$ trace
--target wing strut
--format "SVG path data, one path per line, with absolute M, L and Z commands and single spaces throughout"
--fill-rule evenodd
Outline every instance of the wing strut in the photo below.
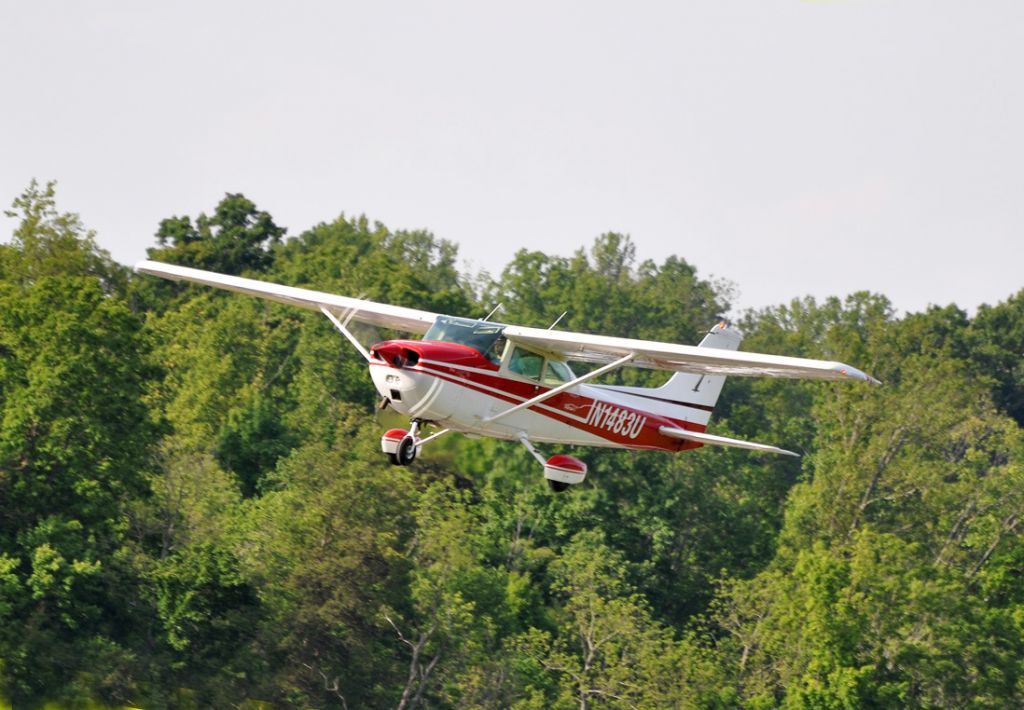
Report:
M 489 423 L 544 401 L 564 391 L 581 383 L 597 377 L 607 372 L 620 367 L 631 361 L 636 354 L 630 353 L 612 362 L 595 370 L 556 387 L 506 410 L 481 420 L 485 423 Z
M 519 440 L 531 454 L 542 466 L 546 466 L 546 461 L 534 447 L 524 432 L 519 432 Z
M 450 429 L 446 428 L 431 435 L 417 441 L 417 446 L 421 446 L 428 442 L 438 438 L 448 433 L 449 433 Z
M 351 343 L 358 350 L 365 360 L 370 361 L 371 357 L 369 353 L 358 341 L 346 327 L 358 310 L 354 308 L 349 310 L 343 324 L 325 305 L 320 305 L 320 310 Z

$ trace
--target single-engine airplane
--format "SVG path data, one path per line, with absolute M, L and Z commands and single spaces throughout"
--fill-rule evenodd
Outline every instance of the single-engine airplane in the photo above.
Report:
M 780 377 L 879 383 L 872 377 L 844 363 L 737 351 L 742 335 L 724 323 L 716 324 L 697 346 L 692 346 L 501 324 L 485 319 L 462 318 L 152 261 L 141 261 L 135 267 L 137 272 L 225 289 L 323 313 L 366 360 L 375 386 L 386 404 L 410 418 L 410 429 L 389 429 L 381 439 L 382 450 L 395 465 L 410 465 L 425 444 L 451 431 L 521 442 L 541 465 L 551 487 L 558 492 L 585 480 L 587 464 L 572 456 L 556 455 L 546 459 L 534 448 L 534 442 L 679 452 L 710 444 L 797 456 L 778 447 L 709 434 L 705 430 L 727 375 Z M 663 386 L 650 388 L 590 384 L 591 380 L 625 365 L 675 372 Z M 352 321 L 423 335 L 421 340 L 388 340 L 365 348 L 347 328 Z M 576 375 L 567 363 L 571 360 L 600 365 L 586 374 Z M 441 429 L 423 437 L 426 425 Z

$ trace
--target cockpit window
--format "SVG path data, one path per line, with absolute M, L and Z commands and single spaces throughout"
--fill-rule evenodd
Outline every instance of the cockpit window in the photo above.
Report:
M 546 359 L 540 354 L 515 346 L 509 358 L 508 367 L 509 371 L 547 385 L 557 386 L 573 380 L 575 376 L 566 363 L 558 360 Z
M 563 362 L 548 359 L 544 374 L 543 383 L 550 385 L 559 385 L 573 380 L 575 377 L 569 367 Z
M 534 380 L 539 382 L 544 363 L 544 359 L 541 355 L 523 349 L 519 347 L 515 347 L 510 358 L 509 365 L 509 370 L 513 372 Z
M 504 325 L 467 319 L 445 316 L 438 316 L 435 322 L 425 335 L 423 339 L 457 343 L 469 346 L 481 353 L 495 364 L 499 364 L 504 346 L 505 340 L 502 336 Z

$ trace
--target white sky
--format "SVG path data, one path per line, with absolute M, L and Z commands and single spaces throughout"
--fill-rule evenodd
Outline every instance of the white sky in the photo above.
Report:
M 739 285 L 738 307 L 773 305 L 807 293 L 820 297 L 866 289 L 886 294 L 903 311 L 953 302 L 967 309 L 1004 300 L 1024 285 L 1024 2 L 720 0 L 701 2 L 173 2 L 0 2 L 0 199 L 5 207 L 33 178 L 58 180 L 58 207 L 79 213 L 114 257 L 127 264 L 143 257 L 161 218 L 210 211 L 226 192 L 242 192 L 294 234 L 341 214 L 364 214 L 393 228 L 425 228 L 457 243 L 468 264 L 497 273 L 520 247 L 567 255 L 605 230 L 629 233 L 641 258 L 685 257 L 704 276 L 726 277 Z M 5 240 L 14 222 L 0 219 Z

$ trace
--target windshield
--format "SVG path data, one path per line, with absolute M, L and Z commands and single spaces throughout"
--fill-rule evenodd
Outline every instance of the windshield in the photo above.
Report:
M 435 322 L 425 335 L 423 339 L 458 343 L 471 347 L 487 357 L 492 363 L 499 364 L 505 340 L 501 337 L 504 325 L 468 319 L 458 318 L 447 316 L 438 316 Z

